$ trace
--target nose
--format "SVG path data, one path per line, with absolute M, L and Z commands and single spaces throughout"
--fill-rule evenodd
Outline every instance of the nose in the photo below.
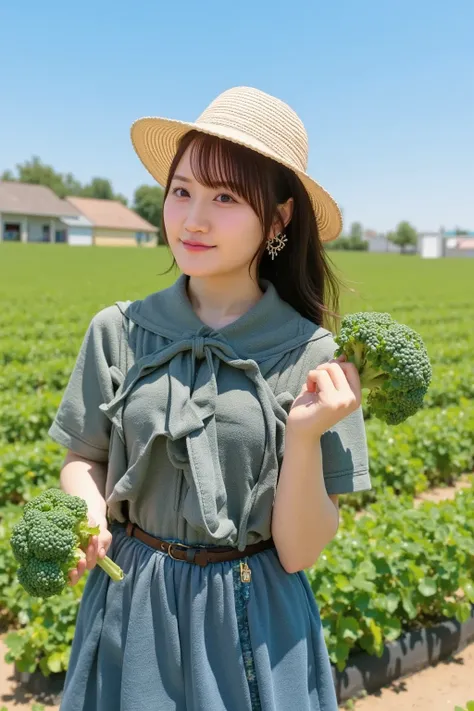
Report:
M 209 221 L 206 215 L 206 211 L 202 203 L 196 200 L 192 201 L 189 201 L 187 214 L 184 223 L 184 229 L 191 233 L 198 232 L 207 233 L 209 230 Z

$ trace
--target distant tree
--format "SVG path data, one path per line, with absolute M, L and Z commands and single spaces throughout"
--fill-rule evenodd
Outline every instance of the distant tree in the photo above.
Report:
M 74 196 L 81 196 L 83 188 L 81 184 L 71 173 L 67 173 L 67 174 L 63 176 L 63 180 L 65 195 Z
M 91 182 L 83 187 L 80 196 L 109 200 L 117 200 L 126 205 L 128 204 L 127 198 L 120 194 L 115 194 L 113 190 L 111 182 L 108 179 L 96 177 L 91 180 Z
M 466 235 L 468 235 L 468 230 L 458 227 L 456 227 L 455 230 L 455 234 L 459 236 Z
M 4 171 L 1 177 L 2 180 L 8 180 L 40 185 L 48 187 L 60 198 L 64 198 L 68 196 L 78 196 L 117 200 L 127 205 L 127 200 L 122 194 L 114 194 L 110 180 L 102 178 L 93 178 L 90 183 L 84 186 L 70 173 L 62 174 L 54 170 L 52 166 L 43 163 L 38 156 L 33 156 L 31 160 L 16 165 L 17 177 L 9 170 Z
M 395 232 L 389 232 L 387 235 L 387 239 L 400 247 L 400 252 L 405 254 L 407 246 L 417 246 L 418 237 L 416 229 L 407 221 L 403 221 L 399 223 Z
M 324 244 L 325 249 L 332 251 L 368 251 L 369 244 L 367 240 L 360 239 L 341 235 L 336 239 Z
M 340 249 L 354 251 L 362 251 L 367 250 L 368 246 L 367 241 L 363 239 L 363 228 L 361 222 L 353 222 L 350 227 L 350 231 L 349 235 L 341 235 L 335 242 L 335 248 Z
M 159 242 L 161 239 L 161 226 L 164 192 L 162 188 L 158 186 L 141 185 L 136 190 L 134 194 L 134 210 L 142 217 L 153 225 L 157 227 L 157 231 L 159 236 Z
M 64 198 L 66 194 L 65 186 L 63 176 L 54 170 L 53 167 L 43 163 L 38 156 L 33 156 L 31 160 L 24 163 L 16 165 L 18 175 L 16 177 L 12 175 L 11 171 L 6 171 L 10 177 L 8 179 L 24 183 L 43 185 L 53 190 L 59 197 Z
M 361 223 L 359 222 L 355 222 L 351 224 L 350 232 L 350 236 L 354 241 L 358 241 L 358 240 L 362 241 L 363 233 L 363 228 Z

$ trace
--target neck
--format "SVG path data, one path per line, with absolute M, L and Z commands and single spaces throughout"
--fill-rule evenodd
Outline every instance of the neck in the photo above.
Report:
M 225 275 L 221 277 L 189 277 L 187 285 L 188 297 L 194 310 L 202 322 L 213 328 L 221 328 L 238 319 L 259 301 L 263 293 L 257 282 L 252 280 L 249 275 L 247 281 L 241 278 L 234 278 L 230 275 Z

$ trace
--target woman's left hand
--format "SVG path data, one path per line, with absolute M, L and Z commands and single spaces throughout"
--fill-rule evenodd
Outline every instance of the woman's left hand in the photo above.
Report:
M 347 361 L 344 355 L 329 362 L 319 365 L 316 369 L 309 371 L 306 383 L 292 405 L 287 422 L 287 428 L 305 438 L 310 437 L 319 438 L 325 432 L 357 409 L 361 403 L 361 388 L 359 374 L 355 365 Z

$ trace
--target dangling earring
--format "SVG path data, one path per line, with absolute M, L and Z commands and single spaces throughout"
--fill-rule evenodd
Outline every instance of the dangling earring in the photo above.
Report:
M 271 255 L 272 261 L 284 247 L 286 242 L 287 242 L 287 238 L 285 233 L 279 233 L 272 239 L 267 240 L 266 248 L 270 255 Z

